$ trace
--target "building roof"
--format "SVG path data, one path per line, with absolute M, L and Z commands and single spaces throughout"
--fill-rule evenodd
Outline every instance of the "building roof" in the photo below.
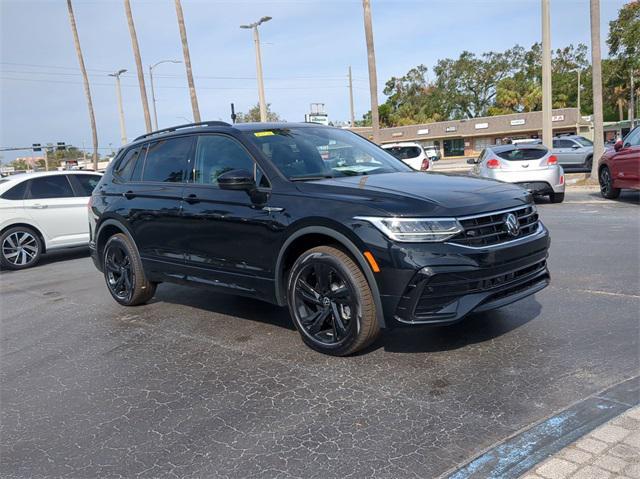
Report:
M 381 143 L 449 138 L 472 137 L 501 135 L 505 136 L 542 129 L 542 111 L 519 113 L 430 123 L 380 129 L 380 139 Z M 576 127 L 576 125 L 586 125 L 590 124 L 582 119 L 577 108 L 553 109 L 552 116 L 554 129 Z M 372 136 L 372 129 L 368 127 L 351 129 L 362 136 L 368 137 Z

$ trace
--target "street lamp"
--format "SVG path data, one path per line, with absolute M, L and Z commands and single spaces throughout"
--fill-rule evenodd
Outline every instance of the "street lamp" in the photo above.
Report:
M 121 69 L 107 76 L 115 77 L 116 81 L 116 94 L 119 113 L 119 117 L 121 138 L 121 142 L 123 145 L 127 143 L 127 138 L 126 134 L 124 114 L 122 102 L 121 90 L 120 79 L 120 75 L 128 71 L 126 69 Z
M 260 122 L 267 122 L 267 111 L 265 99 L 264 86 L 262 68 L 260 45 L 258 26 L 272 19 L 270 16 L 265 16 L 256 22 L 246 25 L 241 25 L 240 28 L 253 30 L 253 34 L 256 56 L 256 65 L 257 69 L 258 85 L 260 116 Z
M 154 130 L 158 130 L 158 125 L 156 105 L 156 100 L 154 88 L 153 69 L 159 65 L 165 63 L 173 63 L 178 64 L 183 62 L 177 60 L 162 60 L 149 66 L 149 73 L 151 86 L 152 100 L 153 112 L 154 126 Z

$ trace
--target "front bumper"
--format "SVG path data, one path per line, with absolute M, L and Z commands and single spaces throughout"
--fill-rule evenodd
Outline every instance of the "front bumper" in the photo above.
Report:
M 547 230 L 541 222 L 535 232 L 519 239 L 501 244 L 484 247 L 473 247 L 450 243 L 432 243 L 412 244 L 388 243 L 385 252 L 377 249 L 372 253 L 383 262 L 377 281 L 387 326 L 395 326 L 425 324 L 449 324 L 460 320 L 470 313 L 498 308 L 540 291 L 549 284 L 550 277 L 546 262 L 550 240 Z

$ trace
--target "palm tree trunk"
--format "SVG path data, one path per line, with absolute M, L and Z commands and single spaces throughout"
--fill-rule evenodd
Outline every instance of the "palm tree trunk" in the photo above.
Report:
M 370 0 L 363 0 L 364 20 L 365 34 L 368 59 L 368 64 L 371 104 L 371 109 L 373 136 L 373 142 L 380 143 L 379 131 L 380 127 L 378 106 L 377 85 L 377 76 L 375 55 L 371 15 Z
M 189 48 L 187 40 L 187 36 L 182 7 L 180 0 L 175 0 L 175 4 L 183 52 L 191 101 L 193 113 L 194 122 L 200 122 L 201 120 L 198 103 L 193 77 L 190 56 Z
M 79 40 L 76 23 L 71 0 L 67 0 L 68 11 L 72 33 L 73 33 L 75 49 L 77 54 L 80 67 L 83 78 L 84 88 L 89 114 L 92 133 L 93 151 L 93 167 L 96 172 L 98 169 L 98 143 L 97 130 L 91 94 L 88 77 Z
M 128 0 L 124 0 L 125 10 L 127 18 L 136 65 L 143 109 L 145 121 L 146 131 L 148 133 L 152 131 L 151 119 L 149 109 L 144 76 L 144 71 L 142 65 L 138 41 L 131 10 L 130 1 Z
M 594 142 L 592 167 L 591 176 L 592 180 L 598 180 L 598 160 L 604 151 L 603 114 L 602 80 L 601 67 L 600 21 L 600 0 L 590 0 L 591 47 L 592 57 L 592 73 L 593 107 Z

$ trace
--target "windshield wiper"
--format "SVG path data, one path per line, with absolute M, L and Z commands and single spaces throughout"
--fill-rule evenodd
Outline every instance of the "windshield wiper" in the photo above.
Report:
M 292 181 L 308 181 L 326 179 L 333 178 L 333 176 L 329 175 L 302 175 L 300 176 L 290 177 L 289 180 Z

